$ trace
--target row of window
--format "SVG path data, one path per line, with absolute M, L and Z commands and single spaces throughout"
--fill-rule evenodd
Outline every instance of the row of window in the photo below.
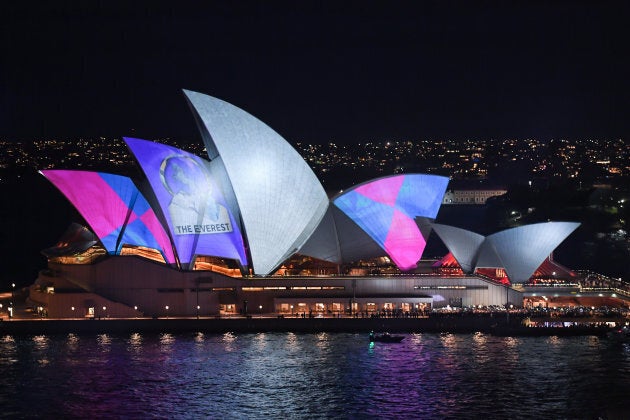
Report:
M 414 286 L 414 289 L 419 290 L 442 290 L 446 289 L 451 290 L 471 290 L 480 289 L 487 290 L 489 286 L 477 285 L 479 286 L 473 285 L 466 286 L 462 285 L 430 285 L 426 286 Z
M 258 292 L 284 290 L 345 290 L 345 286 L 245 286 L 240 289 L 244 292 Z M 416 285 L 413 289 L 418 290 L 487 290 L 489 286 L 477 285 L 471 285 L 467 286 L 461 285 L 424 285 L 420 286 Z M 193 292 L 206 292 L 229 291 L 235 291 L 235 288 L 231 287 L 215 287 L 213 288 L 209 288 L 189 289 Z M 160 293 L 184 293 L 184 288 L 161 288 L 157 290 Z
M 345 290 L 345 286 L 266 286 L 262 287 L 242 287 L 241 290 L 247 292 L 269 291 L 276 290 Z
M 245 286 L 240 289 L 245 292 L 275 291 L 280 290 L 345 290 L 345 286 Z M 234 291 L 237 289 L 233 287 L 213 287 L 209 288 L 191 288 L 190 292 L 207 292 L 230 291 Z M 183 288 L 157 288 L 158 293 L 183 293 L 185 289 Z

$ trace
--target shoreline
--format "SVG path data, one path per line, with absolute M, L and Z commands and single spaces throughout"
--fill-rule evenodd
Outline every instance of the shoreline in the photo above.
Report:
M 181 318 L 98 319 L 56 320 L 47 319 L 39 320 L 6 320 L 0 323 L 0 335 L 12 334 L 25 335 L 75 333 L 79 334 L 124 333 L 196 332 L 213 333 L 235 332 L 240 333 L 275 332 L 301 332 L 306 333 L 329 332 L 367 332 L 371 331 L 408 332 L 460 332 L 464 333 L 481 332 L 489 332 L 492 325 L 497 323 L 495 319 L 472 318 L 466 319 L 445 318 L 441 319 L 431 318 L 365 318 L 361 319 L 351 318 L 253 318 L 203 318 L 199 319 Z
M 219 334 L 229 332 L 239 333 L 282 332 L 316 333 L 323 332 L 349 332 L 366 333 L 370 331 L 400 333 L 492 333 L 496 330 L 508 331 L 514 335 L 564 335 L 570 331 L 574 335 L 597 335 L 604 334 L 610 329 L 603 327 L 595 327 L 593 322 L 623 322 L 623 319 L 605 319 L 595 321 L 575 318 L 575 322 L 592 324 L 592 326 L 555 328 L 549 327 L 521 327 L 520 318 L 512 317 L 509 323 L 505 317 L 445 316 L 443 317 L 405 318 L 276 318 L 269 317 L 233 318 L 174 318 L 96 319 L 47 319 L 27 320 L 19 319 L 0 321 L 0 336 L 11 335 L 74 334 L 171 333 L 201 332 Z

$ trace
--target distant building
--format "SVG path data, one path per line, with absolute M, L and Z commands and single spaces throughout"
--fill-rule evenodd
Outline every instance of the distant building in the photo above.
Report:
M 443 198 L 442 204 L 448 205 L 457 204 L 465 204 L 484 205 L 489 198 L 503 195 L 507 193 L 507 189 L 500 187 L 469 187 L 463 186 L 458 188 L 456 187 L 448 189 Z

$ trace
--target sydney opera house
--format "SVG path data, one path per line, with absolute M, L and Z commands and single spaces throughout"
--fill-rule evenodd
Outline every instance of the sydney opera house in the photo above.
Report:
M 457 227 L 434 223 L 449 181 L 446 177 L 424 174 L 391 175 L 353 186 L 330 198 L 306 162 L 280 135 L 250 114 L 224 101 L 196 92 L 184 91 L 205 145 L 208 160 L 161 143 L 131 138 L 124 138 L 141 171 L 139 180 L 116 174 L 71 170 L 46 170 L 40 171 L 76 208 L 84 220 L 72 225 L 57 244 L 43 251 L 49 263 L 30 290 L 29 301 L 52 317 L 97 317 L 180 316 L 265 313 L 294 314 L 326 314 L 390 312 L 409 313 L 446 306 L 523 304 L 523 294 L 518 285 L 544 275 L 544 264 L 555 264 L 548 256 L 578 227 L 578 223 L 550 222 L 509 229 L 486 237 Z M 450 251 L 444 259 L 427 263 L 422 257 L 430 232 L 434 231 Z

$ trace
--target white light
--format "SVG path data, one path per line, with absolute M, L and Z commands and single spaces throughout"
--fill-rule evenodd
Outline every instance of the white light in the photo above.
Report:
M 168 304 L 166 307 L 165 305 L 165 309 L 168 310 L 169 308 Z
M 136 306 L 134 306 L 134 310 L 137 310 L 139 308 Z
M 102 310 L 103 309 L 104 312 L 106 310 L 106 306 L 103 306 Z

